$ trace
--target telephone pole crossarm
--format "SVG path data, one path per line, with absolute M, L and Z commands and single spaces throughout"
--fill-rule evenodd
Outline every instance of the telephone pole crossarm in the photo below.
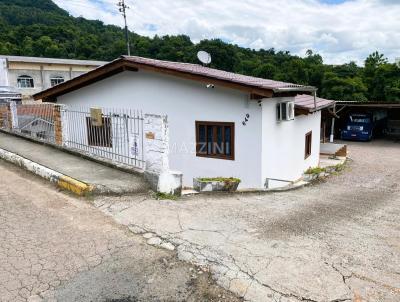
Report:
M 120 0 L 117 5 L 119 8 L 119 12 L 123 15 L 125 27 L 125 36 L 127 47 L 127 53 L 129 57 L 130 55 L 130 48 L 129 33 L 127 24 L 126 13 L 126 9 L 130 9 L 129 8 L 125 3 L 125 0 Z

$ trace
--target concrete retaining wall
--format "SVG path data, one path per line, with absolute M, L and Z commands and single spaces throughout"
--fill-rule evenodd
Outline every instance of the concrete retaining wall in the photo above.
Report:
M 67 190 L 78 195 L 84 195 L 91 192 L 93 189 L 93 187 L 87 184 L 48 168 L 44 166 L 27 159 L 23 157 L 0 148 L 0 158 L 6 161 L 14 164 L 22 168 L 51 182 L 56 184 L 60 188 Z

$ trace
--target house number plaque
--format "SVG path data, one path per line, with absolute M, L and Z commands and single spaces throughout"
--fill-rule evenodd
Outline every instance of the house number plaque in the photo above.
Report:
M 247 113 L 245 116 L 244 122 L 243 120 L 242 122 L 243 126 L 246 126 L 248 121 L 249 121 L 250 115 Z
M 155 136 L 154 132 L 148 132 L 144 135 L 146 135 L 146 139 L 150 139 L 154 140 L 155 138 Z

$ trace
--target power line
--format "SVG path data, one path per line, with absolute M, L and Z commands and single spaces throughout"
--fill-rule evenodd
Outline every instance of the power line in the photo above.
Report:
M 129 57 L 130 55 L 130 46 L 128 29 L 126 15 L 126 9 L 130 9 L 129 8 L 125 3 L 124 0 L 120 0 L 117 5 L 119 8 L 119 12 L 123 15 L 124 19 L 125 27 L 125 37 L 127 45 L 127 53 Z

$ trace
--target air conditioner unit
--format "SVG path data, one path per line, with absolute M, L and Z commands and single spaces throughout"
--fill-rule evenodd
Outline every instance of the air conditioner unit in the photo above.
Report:
M 294 102 L 281 102 L 283 103 L 278 103 L 276 109 L 277 107 L 277 121 L 287 121 L 294 120 L 295 116 L 295 106 Z

